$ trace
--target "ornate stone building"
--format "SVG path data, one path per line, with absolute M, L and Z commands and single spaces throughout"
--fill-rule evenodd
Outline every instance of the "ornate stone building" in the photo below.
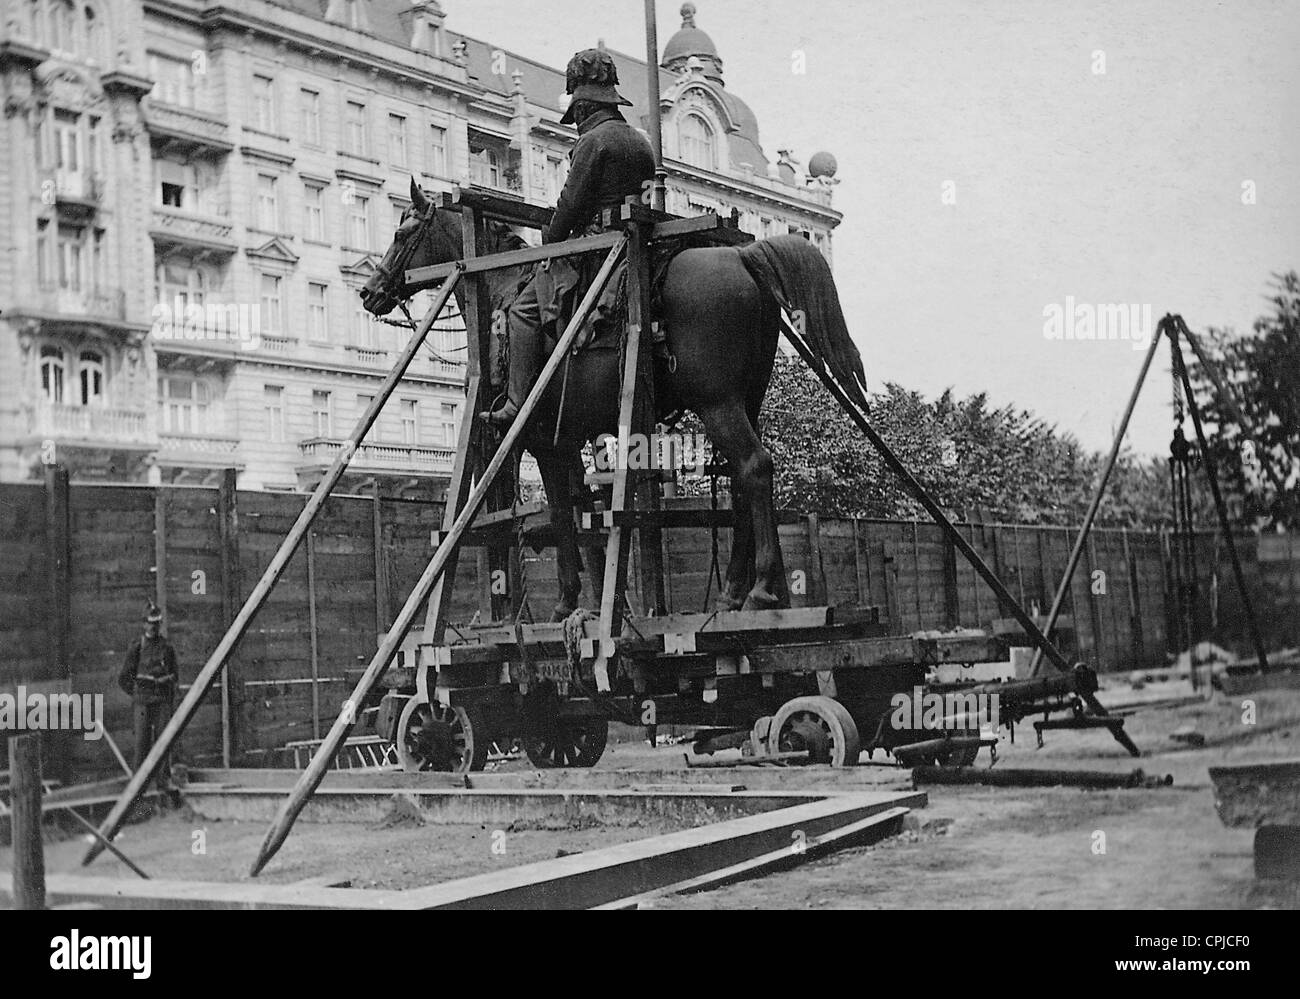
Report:
M 0 263 L 0 479 L 22 481 L 56 460 L 81 480 L 201 483 L 226 466 L 239 468 L 241 488 L 304 489 L 320 478 L 396 357 L 404 331 L 370 320 L 355 295 L 386 247 L 413 175 L 429 190 L 476 183 L 540 204 L 554 204 L 576 133 L 561 124 L 564 73 L 450 30 L 438 0 L 4 0 L 0 38 L 4 149 L 0 153 L 0 223 L 8 237 Z M 773 161 L 763 154 L 754 113 L 724 86 L 722 58 L 686 3 L 682 28 L 665 44 L 659 86 L 671 212 L 739 211 L 742 227 L 758 235 L 802 231 L 827 254 L 839 215 L 830 205 L 834 159 L 819 153 L 806 175 L 785 152 Z M 454 317 L 440 326 L 352 462 L 344 489 L 375 478 L 386 491 L 437 495 L 450 472 L 456 424 L 463 414 L 463 328 Z M 644 62 L 614 51 L 632 122 L 642 124 L 649 99 Z

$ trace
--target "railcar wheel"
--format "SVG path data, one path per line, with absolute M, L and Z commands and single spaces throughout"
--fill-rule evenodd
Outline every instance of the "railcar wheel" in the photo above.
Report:
M 769 751 L 775 753 L 807 750 L 813 762 L 828 762 L 834 767 L 855 766 L 862 748 L 856 725 L 848 711 L 836 700 L 823 696 L 806 696 L 791 699 L 773 716 L 768 738 Z
M 406 704 L 399 719 L 396 742 L 399 760 L 406 771 L 447 771 L 458 773 L 483 770 L 491 744 L 480 713 L 476 708 L 463 706 L 447 707 L 437 703 L 431 705 L 413 697 Z
M 577 767 L 592 767 L 600 760 L 606 748 L 608 736 L 608 721 L 603 718 L 585 718 L 546 725 L 542 731 L 524 735 L 523 746 L 530 761 L 536 768 Z

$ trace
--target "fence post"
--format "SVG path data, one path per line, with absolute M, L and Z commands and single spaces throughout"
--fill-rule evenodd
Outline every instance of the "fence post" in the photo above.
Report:
M 47 577 L 47 621 L 49 677 L 52 681 L 68 681 L 70 693 L 73 673 L 68 650 L 71 616 L 70 612 L 71 586 L 70 490 L 68 469 L 57 465 L 45 466 L 45 526 Z M 73 782 L 71 733 L 60 733 L 53 736 L 51 758 L 56 769 L 52 775 L 65 784 Z
M 10 814 L 13 859 L 12 864 L 12 890 L 14 907 L 19 910 L 43 910 L 45 906 L 45 874 L 42 835 L 42 800 L 41 739 L 40 732 L 11 736 L 8 743 L 11 791 Z
M 222 616 L 223 628 L 228 630 L 241 604 L 240 555 L 236 488 L 237 469 L 223 469 L 218 498 L 218 531 L 220 552 Z M 223 766 L 230 769 L 240 758 L 242 692 L 242 677 L 234 654 L 223 666 L 221 695 L 222 747 Z

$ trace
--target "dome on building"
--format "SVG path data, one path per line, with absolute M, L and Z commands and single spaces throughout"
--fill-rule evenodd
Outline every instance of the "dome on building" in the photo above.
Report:
M 683 19 L 682 27 L 669 40 L 664 48 L 661 63 L 662 67 L 679 73 L 692 57 L 699 58 L 703 64 L 705 75 L 722 82 L 722 62 L 718 54 L 717 49 L 709 35 L 695 25 L 696 5 L 688 2 L 682 5 L 680 12 Z
M 838 165 L 835 157 L 829 151 L 819 151 L 810 158 L 807 169 L 809 176 L 817 178 L 822 177 L 830 178 L 835 175 Z

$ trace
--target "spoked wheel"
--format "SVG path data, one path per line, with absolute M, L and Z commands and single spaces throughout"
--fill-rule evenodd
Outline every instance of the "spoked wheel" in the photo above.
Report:
M 805 696 L 789 700 L 773 717 L 768 737 L 769 750 L 774 753 L 808 751 L 810 762 L 827 762 L 836 767 L 856 765 L 861 748 L 857 727 L 849 713 L 837 700 L 823 696 Z
M 568 719 L 545 726 L 544 730 L 525 736 L 523 740 L 524 749 L 531 763 L 538 768 L 575 767 L 592 767 L 599 761 L 606 748 L 608 735 L 608 720 L 601 718 Z
M 397 753 L 404 770 L 409 772 L 428 771 L 447 771 L 458 773 L 482 770 L 486 762 L 491 743 L 485 731 L 481 716 L 476 709 L 461 706 L 451 707 L 420 701 L 413 697 L 406 704 L 399 719 L 396 742 Z

